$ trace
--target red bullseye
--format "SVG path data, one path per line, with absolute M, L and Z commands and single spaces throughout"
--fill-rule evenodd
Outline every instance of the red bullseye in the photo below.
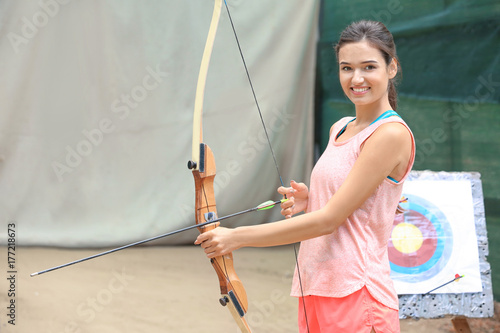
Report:
M 391 239 L 389 242 L 388 251 L 390 262 L 399 266 L 409 268 L 419 266 L 427 262 L 434 254 L 436 250 L 438 240 L 437 239 L 437 232 L 432 222 L 419 212 L 411 210 L 403 214 L 397 215 L 394 221 L 393 228 L 393 232 L 401 223 L 407 223 L 413 225 L 420 231 L 422 239 L 420 240 L 421 246 L 415 252 L 405 253 L 398 250 Z

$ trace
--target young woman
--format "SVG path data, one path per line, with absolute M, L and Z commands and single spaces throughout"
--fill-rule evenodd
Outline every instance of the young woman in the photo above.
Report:
M 328 146 L 312 171 L 309 190 L 305 184 L 292 181 L 290 187 L 280 187 L 277 191 L 291 199 L 282 204 L 282 214 L 290 219 L 267 224 L 230 229 L 220 227 L 200 235 L 194 243 L 201 244 L 209 258 L 222 255 L 242 247 L 264 247 L 301 242 L 298 260 L 301 287 L 296 272 L 292 288 L 292 296 L 299 297 L 299 332 L 399 332 L 398 299 L 391 280 L 387 246 L 395 215 L 402 192 L 402 185 L 413 164 L 415 152 L 415 142 L 410 129 L 395 112 L 397 105 L 394 83 L 399 67 L 393 37 L 381 22 L 361 21 L 352 24 L 344 30 L 335 49 L 339 67 L 339 79 L 345 94 L 355 106 L 356 116 L 343 118 L 331 127 Z M 303 210 L 306 214 L 292 217 Z M 304 314 L 302 301 L 307 309 Z

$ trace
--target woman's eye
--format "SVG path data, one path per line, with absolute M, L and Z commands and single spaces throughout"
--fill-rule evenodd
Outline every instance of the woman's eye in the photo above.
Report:
M 340 68 L 342 69 L 340 70 L 345 71 L 349 71 L 351 68 L 348 66 L 344 66 Z
M 376 68 L 375 66 L 371 65 L 367 65 L 365 68 L 365 70 L 372 70 Z

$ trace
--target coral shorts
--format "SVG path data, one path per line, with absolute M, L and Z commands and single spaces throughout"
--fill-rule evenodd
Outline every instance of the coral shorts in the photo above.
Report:
M 298 313 L 299 333 L 369 333 L 373 330 L 377 333 L 399 333 L 400 331 L 398 310 L 392 309 L 382 304 L 372 297 L 365 286 L 363 288 L 352 294 L 342 298 L 338 298 L 315 296 L 311 296 L 299 297 L 299 309 Z M 307 318 L 307 325 L 304 310 L 303 302 L 305 302 Z

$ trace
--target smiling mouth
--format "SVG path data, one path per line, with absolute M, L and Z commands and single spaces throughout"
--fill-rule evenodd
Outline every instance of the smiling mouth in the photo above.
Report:
M 369 87 L 357 88 L 351 87 L 351 90 L 356 93 L 363 93 L 369 90 L 370 89 Z

